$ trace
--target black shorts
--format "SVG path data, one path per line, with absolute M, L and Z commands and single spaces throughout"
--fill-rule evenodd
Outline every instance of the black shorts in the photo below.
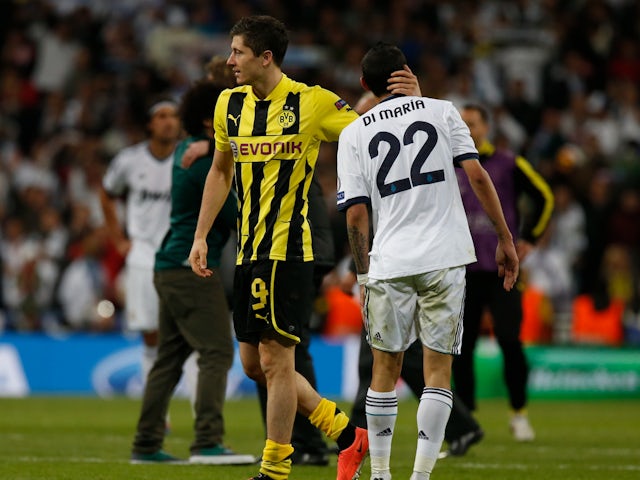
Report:
M 308 320 L 312 312 L 313 292 L 313 262 L 299 262 L 266 260 L 236 266 L 234 281 L 234 307 L 233 312 L 234 326 L 237 340 L 241 342 L 257 343 L 265 331 L 274 330 L 279 334 L 296 342 L 300 341 L 301 328 Z

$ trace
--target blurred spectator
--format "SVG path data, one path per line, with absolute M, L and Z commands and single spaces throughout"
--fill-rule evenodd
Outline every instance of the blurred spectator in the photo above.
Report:
M 568 267 L 567 273 L 571 283 L 570 291 L 576 294 L 578 281 L 577 276 L 578 269 L 588 242 L 586 235 L 586 220 L 584 209 L 576 199 L 571 186 L 563 182 L 558 182 L 552 187 L 555 200 L 555 206 L 553 218 L 553 228 L 550 234 L 549 245 L 557 254 L 563 258 L 562 264 Z
M 583 293 L 594 289 L 594 281 L 599 277 L 602 260 L 607 242 L 607 224 L 613 207 L 612 202 L 612 189 L 614 180 L 609 170 L 600 169 L 595 172 L 586 188 L 585 211 L 587 244 L 583 259 L 579 276 L 579 293 Z
M 2 255 L 3 274 L 2 283 L 3 290 L 2 294 L 6 310 L 7 328 L 24 331 L 35 331 L 42 328 L 44 318 L 50 313 L 53 289 L 58 273 L 55 264 L 46 258 L 41 257 L 41 245 L 36 239 L 27 235 L 24 222 L 18 217 L 8 217 L 3 223 L 3 236 L 0 242 L 0 251 Z
M 551 240 L 556 234 L 556 218 L 552 218 L 547 230 L 543 233 L 535 247 L 527 256 L 521 266 L 522 278 L 525 289 L 523 293 L 523 324 L 521 330 L 521 338 L 524 343 L 543 343 L 552 341 L 565 342 L 569 340 L 568 335 L 570 329 L 572 301 L 575 294 L 575 285 L 568 256 L 557 247 L 551 244 Z
M 335 338 L 351 335 L 360 335 L 362 328 L 362 313 L 358 297 L 354 296 L 353 291 L 353 284 L 345 291 L 344 281 L 335 269 L 325 277 L 322 289 L 325 303 L 323 310 L 324 316 L 324 320 L 322 323 L 321 333 L 325 336 Z
M 13 25 L 6 33 L 1 51 L 1 59 L 4 65 L 9 68 L 14 69 L 20 77 L 27 77 L 31 74 L 35 61 L 37 50 L 35 42 L 31 39 L 21 25 Z
M 609 219 L 607 231 L 609 243 L 620 245 L 628 249 L 633 257 L 632 260 L 637 261 L 638 251 L 640 247 L 640 191 L 636 188 L 624 184 L 618 193 Z
M 76 57 L 79 53 L 80 47 L 73 36 L 72 26 L 69 17 L 54 17 L 50 19 L 50 25 L 36 24 L 32 26 L 31 33 L 37 42 L 37 55 L 33 75 L 34 84 L 39 91 L 44 93 L 59 92 L 63 90 L 71 76 Z
M 523 78 L 515 78 L 509 83 L 504 106 L 506 109 L 514 118 L 525 129 L 528 136 L 532 136 L 537 129 L 540 119 L 540 108 L 527 95 L 525 82 Z
M 60 263 L 64 259 L 68 238 L 68 232 L 63 223 L 59 212 L 51 206 L 45 208 L 40 212 L 39 223 L 39 227 L 42 245 L 41 254 L 43 258 L 49 259 L 56 263 Z
M 620 241 L 631 256 L 632 278 L 640 276 L 637 246 L 632 245 L 638 221 L 632 205 L 640 189 L 640 38 L 637 21 L 640 14 L 640 2 L 599 0 L 572 2 L 532 0 L 514 2 L 482 1 L 375 2 L 356 0 L 341 3 L 313 0 L 274 2 L 222 2 L 155 0 L 132 2 L 125 0 L 45 0 L 0 3 L 0 214 L 2 242 L 7 242 L 7 218 L 20 218 L 23 242 L 38 244 L 38 251 L 70 241 L 64 251 L 76 253 L 84 238 L 103 222 L 96 195 L 97 180 L 102 176 L 105 160 L 145 137 L 141 115 L 150 99 L 162 94 L 178 97 L 201 72 L 201 64 L 213 55 L 228 55 L 228 29 L 240 16 L 264 12 L 284 18 L 293 42 L 283 67 L 298 78 L 337 91 L 353 106 L 359 95 L 357 81 L 361 51 L 380 39 L 401 45 L 414 72 L 422 79 L 422 93 L 450 99 L 458 106 L 470 102 L 486 102 L 495 116 L 494 141 L 524 155 L 549 182 L 564 176 L 575 201 L 585 205 L 585 229 L 580 233 L 564 230 L 563 217 L 558 218 L 563 243 L 582 244 L 574 277 L 580 292 L 593 291 L 593 280 L 601 271 L 605 248 Z M 335 146 L 323 145 L 316 170 L 327 197 L 331 217 L 335 218 Z M 348 250 L 343 220 L 333 221 L 336 259 Z M 110 277 L 118 269 L 119 261 L 108 245 L 105 253 Z M 60 268 L 75 257 L 49 259 Z M 60 221 L 54 226 L 50 208 L 56 209 Z M 21 322 L 40 329 L 44 322 Z M 555 245 L 539 254 L 557 253 Z M 5 306 L 16 319 L 16 306 Z M 598 188 L 606 198 L 596 199 Z M 62 269 L 53 274 L 59 282 Z
M 561 130 L 561 125 L 562 111 L 554 107 L 549 107 L 543 110 L 540 123 L 529 143 L 528 157 L 533 165 L 545 176 L 549 179 L 553 174 L 553 164 L 556 157 L 557 153 L 567 140 Z
M 66 323 L 75 330 L 96 331 L 106 331 L 113 330 L 116 325 L 115 315 L 116 311 L 113 302 L 113 289 L 109 282 L 109 276 L 106 268 L 102 261 L 108 238 L 106 230 L 102 228 L 88 231 L 82 240 L 83 253 L 70 262 L 62 275 L 57 292 L 57 296 Z

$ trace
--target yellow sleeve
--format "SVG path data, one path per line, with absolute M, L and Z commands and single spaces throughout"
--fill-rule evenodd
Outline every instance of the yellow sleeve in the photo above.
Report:
M 215 148 L 221 151 L 229 151 L 231 147 L 230 146 L 227 127 L 227 116 L 228 104 L 230 97 L 230 90 L 225 90 L 220 94 L 216 104 L 214 114 L 213 123 L 215 135 Z
M 319 120 L 318 137 L 321 141 L 334 142 L 338 140 L 340 134 L 344 128 L 358 118 L 358 115 L 347 102 L 339 97 L 334 93 L 328 90 L 318 87 L 314 87 L 315 101 L 315 117 Z
M 516 167 L 516 186 L 519 192 L 525 191 L 531 200 L 533 205 L 531 214 L 532 222 L 524 221 L 522 228 L 522 238 L 533 243 L 542 235 L 549 224 L 554 207 L 554 196 L 550 187 L 546 181 L 533 167 L 527 160 L 520 156 L 517 156 L 515 161 Z

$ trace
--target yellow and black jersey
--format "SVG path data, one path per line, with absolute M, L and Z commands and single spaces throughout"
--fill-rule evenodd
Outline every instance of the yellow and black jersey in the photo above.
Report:
M 214 119 L 216 148 L 222 151 L 232 151 L 235 163 L 235 182 L 239 200 L 238 243 L 237 264 L 267 259 L 305 261 L 313 260 L 311 232 L 307 216 L 307 196 L 316 162 L 321 141 L 337 141 L 343 128 L 358 117 L 346 102 L 333 93 L 318 86 L 311 87 L 284 76 L 275 89 L 263 100 L 257 99 L 249 85 L 223 91 L 217 102 Z

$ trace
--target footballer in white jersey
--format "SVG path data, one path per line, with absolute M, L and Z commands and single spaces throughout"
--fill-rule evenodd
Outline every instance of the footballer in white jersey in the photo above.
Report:
M 110 196 L 121 196 L 126 194 L 126 230 L 132 245 L 126 259 L 127 265 L 140 267 L 153 268 L 156 252 L 169 228 L 171 201 L 171 181 L 173 152 L 166 158 L 156 159 L 149 150 L 148 141 L 123 149 L 112 161 L 103 179 L 103 187 Z
M 491 179 L 481 165 L 469 130 L 451 103 L 423 97 L 388 95 L 388 76 L 407 62 L 405 56 L 396 46 L 380 43 L 368 51 L 362 61 L 362 85 L 380 99 L 380 103 L 344 129 L 339 137 L 337 205 L 346 212 L 347 231 L 358 275 L 368 340 L 373 358 L 371 382 L 365 401 L 372 478 L 389 479 L 391 447 L 398 409 L 398 400 L 395 387 L 401 371 L 404 352 L 418 336 L 423 346 L 423 372 L 425 385 L 417 412 L 417 448 L 411 480 L 428 479 L 437 460 L 453 401 L 451 386 L 452 355 L 460 351 L 465 284 L 465 265 L 475 261 L 475 253 L 454 169 L 456 162 L 463 168 L 498 234 L 499 242 L 496 258 L 505 276 L 505 289 L 511 289 L 517 276 L 518 262 L 516 251 Z M 373 231 L 373 244 L 369 246 L 370 226 Z
M 479 157 L 467 127 L 451 102 L 422 97 L 390 96 L 345 128 L 340 136 L 338 151 L 338 183 L 337 204 L 339 210 L 346 210 L 351 204 L 364 202 L 371 204 L 374 237 L 370 255 L 369 278 L 390 279 L 468 264 L 475 261 L 474 249 L 454 169 L 456 161 Z
M 158 314 L 158 299 L 153 282 L 153 270 L 156 252 L 169 228 L 171 201 L 172 158 L 180 131 L 180 124 L 175 103 L 171 101 L 159 101 L 149 109 L 148 140 L 124 149 L 113 159 L 103 179 L 101 202 L 107 226 L 118 251 L 126 256 L 125 289 L 125 310 L 127 330 L 141 331 L 146 346 L 151 347 L 157 344 Z M 124 196 L 126 203 L 126 219 L 124 230 L 117 214 L 117 201 Z M 151 350 L 142 370 L 148 370 L 155 354 Z

